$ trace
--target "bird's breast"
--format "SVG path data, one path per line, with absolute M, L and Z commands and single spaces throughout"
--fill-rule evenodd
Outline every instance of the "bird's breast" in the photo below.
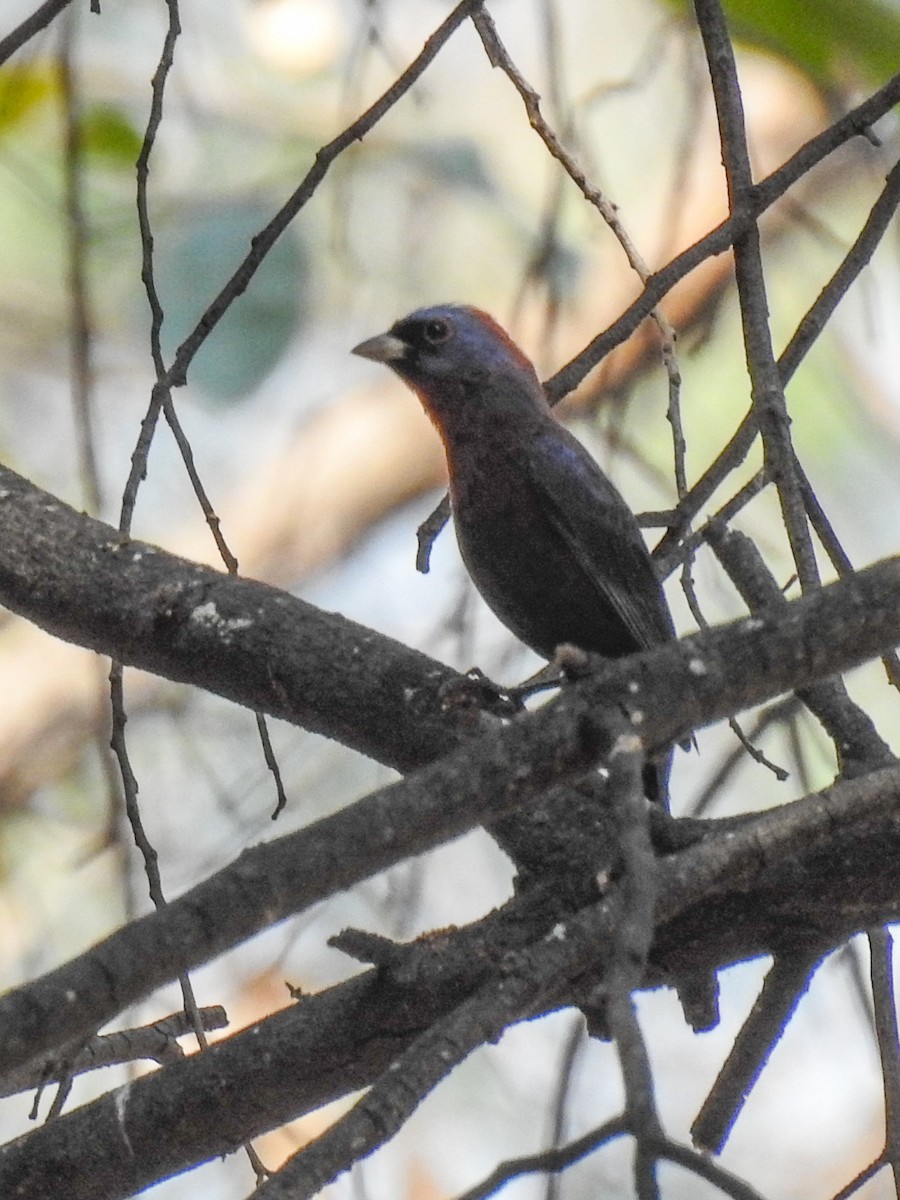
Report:
M 457 537 L 463 560 L 478 590 L 495 614 L 519 639 L 545 658 L 551 658 L 557 645 L 567 641 L 603 654 L 618 655 L 637 648 L 637 643 L 595 581 L 587 574 L 549 517 L 545 504 L 511 456 L 493 454 L 487 462 L 483 456 L 472 455 L 458 468 L 451 462 L 451 499 Z

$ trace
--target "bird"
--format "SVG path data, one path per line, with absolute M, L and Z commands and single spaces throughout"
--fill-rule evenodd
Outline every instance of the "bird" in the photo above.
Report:
M 637 520 L 627 503 L 590 453 L 554 415 L 531 361 L 492 317 L 474 306 L 441 304 L 418 309 L 394 323 L 388 331 L 357 344 L 351 353 L 389 366 L 415 393 L 443 441 L 447 461 L 451 509 L 462 560 L 478 591 L 502 623 L 519 639 L 547 661 L 553 660 L 557 647 L 565 643 L 614 659 L 660 645 L 677 636 L 663 589 Z M 644 771 L 644 788 L 650 798 L 666 804 L 669 758 Z

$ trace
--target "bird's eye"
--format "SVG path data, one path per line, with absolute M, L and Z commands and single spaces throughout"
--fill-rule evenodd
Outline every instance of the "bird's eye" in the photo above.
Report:
M 426 341 L 432 345 L 437 345 L 447 340 L 451 334 L 451 327 L 449 322 L 441 318 L 435 318 L 427 321 L 423 327 L 423 335 Z

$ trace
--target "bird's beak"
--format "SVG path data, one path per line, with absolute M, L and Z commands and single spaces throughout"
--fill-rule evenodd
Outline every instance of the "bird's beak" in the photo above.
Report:
M 389 364 L 405 358 L 408 349 L 406 343 L 392 333 L 386 333 L 365 340 L 353 348 L 351 353 L 374 361 Z

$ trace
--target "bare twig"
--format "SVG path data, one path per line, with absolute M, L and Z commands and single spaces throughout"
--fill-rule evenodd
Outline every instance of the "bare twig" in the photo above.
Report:
M 527 1174 L 542 1173 L 555 1174 L 578 1162 L 597 1149 L 629 1133 L 630 1129 L 628 1118 L 622 1114 L 563 1146 L 509 1160 L 498 1165 L 490 1175 L 474 1187 L 459 1195 L 455 1200 L 485 1200 L 513 1180 Z
M 834 744 L 838 763 L 843 774 L 851 775 L 866 772 L 876 765 L 894 761 L 890 748 L 880 735 L 868 714 L 851 699 L 842 680 L 836 676 L 797 691 L 797 695 L 816 717 Z M 714 552 L 752 613 L 775 612 L 784 606 L 787 602 L 753 542 L 742 533 L 711 527 L 708 534 L 708 540 Z
M 689 816 L 698 817 L 705 815 L 714 801 L 743 760 L 747 748 L 743 740 L 739 738 L 740 744 L 731 750 L 690 808 Z M 801 705 L 795 696 L 791 696 L 769 707 L 757 717 L 748 735 L 751 746 L 770 726 L 790 721 Z M 755 745 L 750 752 L 754 756 Z
M 682 550 L 686 557 L 681 574 L 681 585 L 691 613 L 700 629 L 708 629 L 710 625 L 702 611 L 695 589 L 692 572 L 693 552 L 702 539 L 703 531 L 682 543 Z M 745 732 L 736 717 L 729 717 L 728 725 L 740 745 L 739 757 L 742 751 L 756 762 L 770 770 L 779 782 L 784 782 L 788 777 L 788 772 L 770 760 Z M 742 490 L 733 500 L 732 507 L 739 496 L 748 499 L 759 490 L 751 486 Z
M 25 1069 L 5 1075 L 0 1081 L 0 1097 L 7 1097 L 29 1089 L 48 1085 L 61 1079 L 63 1063 L 71 1076 L 106 1067 L 131 1063 L 144 1058 L 161 1064 L 178 1059 L 184 1054 L 176 1039 L 193 1032 L 192 1019 L 188 1014 L 181 1012 L 139 1028 L 117 1031 L 92 1038 L 67 1060 L 68 1050 L 29 1063 Z M 204 1029 L 210 1031 L 224 1028 L 229 1022 L 222 1006 L 209 1006 L 198 1010 Z
M 4 63 L 12 54 L 53 21 L 70 4 L 72 0 L 46 0 L 33 13 L 0 41 L 0 64 Z
M 539 95 L 519 71 L 499 36 L 493 20 L 485 10 L 472 17 L 492 66 L 501 69 L 514 86 L 523 102 L 529 122 L 549 152 L 579 189 L 584 197 L 600 214 L 620 244 L 629 264 L 645 286 L 652 272 L 624 225 L 615 204 L 587 178 L 586 174 L 542 115 Z M 686 489 L 685 446 L 680 414 L 680 395 L 681 375 L 675 350 L 675 331 L 662 311 L 654 305 L 649 314 L 657 326 L 661 336 L 661 352 L 668 379 L 669 402 L 667 415 L 672 427 L 675 458 L 675 476 L 678 495 L 683 495 Z
M 691 1129 L 693 1141 L 700 1149 L 716 1153 L 720 1152 L 751 1091 L 809 985 L 822 957 L 822 950 L 815 945 L 804 955 L 795 947 L 783 956 L 776 956 L 751 1012 L 735 1039 L 727 1058 Z
M 158 64 L 151 83 L 151 102 L 147 125 L 136 165 L 137 177 L 136 203 L 142 254 L 141 274 L 151 314 L 150 345 L 157 381 L 152 393 L 149 408 L 143 420 L 138 441 L 132 453 L 132 466 L 123 492 L 119 527 L 122 534 L 129 535 L 139 485 L 146 475 L 148 455 L 166 392 L 161 380 L 164 373 L 161 337 L 164 314 L 156 287 L 153 255 L 154 239 L 149 210 L 149 164 L 162 119 L 166 84 L 173 65 L 175 46 L 181 31 L 177 0 L 167 0 L 169 22 Z
M 92 347 L 93 334 L 86 267 L 89 241 L 84 195 L 83 156 L 81 137 L 79 86 L 73 61 L 73 44 L 76 34 L 77 10 L 72 10 L 65 20 L 59 60 L 64 129 L 64 186 L 71 322 L 70 333 L 71 378 L 75 433 L 82 487 L 88 509 L 98 516 L 103 506 L 94 434 Z
M 110 670 L 112 725 L 111 747 L 119 765 L 123 788 L 125 808 L 135 844 L 142 856 L 151 899 L 158 912 L 166 906 L 158 862 L 158 854 L 145 832 L 138 802 L 138 783 L 131 766 L 124 734 L 127 718 L 125 709 L 122 664 L 113 661 Z M 202 1049 L 208 1045 L 189 975 L 185 971 L 179 977 L 185 1011 L 192 1017 L 198 1042 Z
M 563 1143 L 566 1130 L 566 1120 L 568 1099 L 580 1050 L 586 1043 L 584 1024 L 580 1013 L 576 1015 L 566 1035 L 557 1076 L 556 1090 L 552 1107 L 551 1152 L 559 1149 Z M 558 1200 L 558 1180 L 556 1172 L 549 1171 L 543 1200 Z
M 848 1200 L 882 1169 L 888 1163 L 883 1152 L 881 1155 L 861 1171 L 833 1196 L 832 1200 Z
M 792 376 L 813 343 L 825 327 L 837 306 L 867 264 L 886 233 L 900 201 L 900 163 L 896 163 L 887 175 L 885 185 L 869 214 L 858 236 L 812 306 L 804 316 L 779 358 L 779 368 L 782 380 L 786 383 Z
M 768 306 L 758 225 L 751 221 L 734 242 L 735 274 L 741 313 L 754 419 L 762 438 L 766 469 L 778 492 L 784 522 L 802 589 L 818 587 L 820 580 L 796 472 L 783 380 L 776 363 L 768 321 Z M 743 114 L 743 106 L 731 42 L 719 0 L 694 0 L 695 12 L 706 52 L 718 119 L 730 210 L 733 214 L 753 210 L 753 180 Z
M 482 1182 L 459 1196 L 455 1200 L 483 1200 L 499 1191 L 508 1182 L 525 1175 L 540 1172 L 557 1173 L 578 1162 L 594 1151 L 631 1132 L 629 1120 L 625 1115 L 616 1117 L 563 1147 L 503 1162 Z M 762 1200 L 760 1192 L 703 1154 L 663 1137 L 652 1144 L 653 1151 L 659 1157 L 677 1164 L 715 1185 L 725 1195 L 737 1200 Z
M 895 1191 L 900 1195 L 900 1042 L 893 977 L 893 939 L 889 930 L 885 927 L 870 932 L 868 938 L 871 956 L 871 978 L 875 1020 L 875 1029 L 882 1069 L 885 1111 L 885 1158 L 891 1168 L 894 1178 Z
M 587 375 L 613 348 L 626 340 L 648 316 L 653 308 L 677 283 L 705 260 L 729 249 L 737 237 L 767 209 L 815 166 L 852 138 L 861 135 L 900 100 L 900 72 L 880 89 L 821 133 L 808 141 L 778 169 L 754 186 L 746 199 L 749 207 L 730 216 L 652 275 L 643 291 L 613 323 L 544 384 L 548 399 L 554 403 L 577 387 Z
M 425 43 L 421 52 L 375 103 L 331 141 L 317 151 L 313 165 L 291 196 L 267 224 L 252 240 L 250 251 L 202 315 L 195 327 L 178 347 L 166 376 L 169 386 L 176 387 L 184 384 L 187 371 L 197 352 L 235 299 L 243 293 L 266 255 L 294 218 L 315 193 L 334 161 L 351 146 L 368 134 L 383 117 L 415 84 L 456 29 L 481 7 L 483 0 L 461 0 Z

